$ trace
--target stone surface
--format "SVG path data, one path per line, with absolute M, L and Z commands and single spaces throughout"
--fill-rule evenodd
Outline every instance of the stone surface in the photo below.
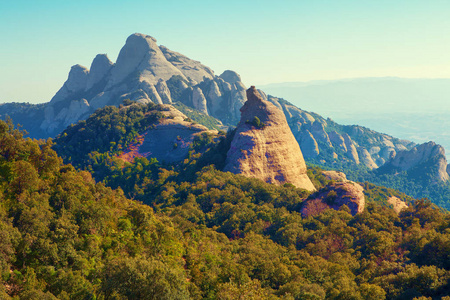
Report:
M 347 148 L 346 146 L 344 138 L 338 133 L 336 131 L 332 131 L 329 133 L 329 137 L 334 147 L 338 148 L 345 153 L 349 150 Z
M 205 97 L 202 91 L 199 87 L 194 87 L 193 89 L 192 96 L 192 100 L 194 108 L 205 114 L 208 114 L 207 106 L 207 102 Z
M 352 215 L 355 215 L 364 211 L 365 203 L 365 197 L 363 192 L 364 190 L 362 186 L 352 181 L 345 182 L 334 183 L 325 187 L 312 195 L 305 202 L 301 210 L 302 217 L 314 216 L 321 213 L 325 210 L 331 208 L 337 210 L 343 205 L 347 205 L 350 210 Z
M 238 82 L 241 82 L 241 77 L 235 72 L 231 70 L 225 70 L 220 76 L 223 80 L 231 84 L 234 84 Z
M 373 169 L 378 167 L 376 163 L 373 160 L 369 152 L 366 148 L 362 147 L 358 147 L 357 149 L 358 155 L 359 158 L 361 163 L 368 167 L 369 169 Z
M 360 163 L 358 153 L 356 148 L 350 136 L 346 133 L 345 132 L 342 136 L 344 140 L 346 148 L 347 148 L 347 157 L 348 157 L 353 160 L 356 164 L 358 164 Z
M 210 68 L 203 65 L 199 62 L 191 59 L 179 53 L 173 51 L 163 46 L 159 47 L 162 52 L 167 60 L 179 70 L 186 78 L 190 78 L 198 82 L 202 81 L 206 78 L 210 79 L 214 78 L 214 73 Z
M 226 165 L 223 171 L 229 171 L 236 174 L 257 178 L 269 183 L 279 184 L 290 183 L 297 187 L 312 191 L 315 189 L 312 183 L 306 174 L 306 166 L 300 148 L 293 135 L 288 125 L 284 114 L 271 103 L 262 99 L 255 87 L 251 87 L 247 92 L 247 100 L 241 110 L 241 119 L 237 127 L 236 132 L 227 155 Z M 264 123 L 263 127 L 256 127 L 248 123 L 253 121 L 255 117 L 259 118 L 260 122 Z
M 300 143 L 300 147 L 301 149 L 303 154 L 308 157 L 317 157 L 319 154 L 319 147 L 316 140 L 315 140 L 313 136 L 310 132 L 306 130 L 302 135 L 301 138 Z
M 107 89 L 119 84 L 125 80 L 130 81 L 136 80 L 141 81 L 145 81 L 153 85 L 157 84 L 158 79 L 169 80 L 174 74 L 186 79 L 182 72 L 178 70 L 175 66 L 168 62 L 164 55 L 156 43 L 156 39 L 150 36 L 136 33 L 128 37 L 125 46 L 121 49 L 114 68 L 111 73 L 111 77 L 105 89 Z
M 394 196 L 392 196 L 387 199 L 388 203 L 392 205 L 395 212 L 398 214 L 404 209 L 406 209 L 408 206 L 405 202 Z
M 67 80 L 61 88 L 50 101 L 52 104 L 63 101 L 71 97 L 76 96 L 85 90 L 87 83 L 89 71 L 86 67 L 79 65 L 72 66 L 68 76 Z
M 164 104 L 171 104 L 172 102 L 171 94 L 169 89 L 167 85 L 164 80 L 160 79 L 159 78 L 157 85 L 156 84 L 156 89 L 161 99 Z
M 98 54 L 94 59 L 91 65 L 87 80 L 87 82 L 85 90 L 87 91 L 91 89 L 103 81 L 104 82 L 103 86 L 99 87 L 99 89 L 103 89 L 109 74 L 113 66 L 113 64 L 109 59 L 106 54 Z
M 338 182 L 346 182 L 348 181 L 346 176 L 345 173 L 336 171 L 322 171 L 322 173 L 326 179 L 331 180 Z
M 135 157 L 155 157 L 159 162 L 166 163 L 177 163 L 183 161 L 188 155 L 192 143 L 195 137 L 201 134 L 205 133 L 217 136 L 218 132 L 214 130 L 208 130 L 205 126 L 186 121 L 187 117 L 182 113 L 170 105 L 164 105 L 165 110 L 160 112 L 167 117 L 160 120 L 158 124 L 154 127 L 145 131 L 142 135 L 137 138 L 137 143 L 130 145 L 119 157 L 124 160 L 131 161 Z
M 333 147 L 328 135 L 325 131 L 324 126 L 323 124 L 316 120 L 316 121 L 313 122 L 311 128 L 311 132 L 315 139 L 323 143 L 328 147 Z
M 444 148 L 441 146 L 433 142 L 430 142 L 418 145 L 409 150 L 400 151 L 393 155 L 391 157 L 379 170 L 381 172 L 392 172 L 407 171 L 410 176 L 416 177 L 424 175 L 429 177 L 432 181 L 439 182 L 445 182 L 449 180 L 449 175 L 447 172 L 447 162 Z M 427 170 L 422 173 L 420 174 L 421 170 Z

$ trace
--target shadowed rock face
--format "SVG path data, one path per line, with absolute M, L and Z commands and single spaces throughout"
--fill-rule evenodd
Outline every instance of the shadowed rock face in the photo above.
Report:
M 237 127 L 236 132 L 227 155 L 226 165 L 223 171 L 229 171 L 236 174 L 257 178 L 269 183 L 279 184 L 290 183 L 297 187 L 312 191 L 316 189 L 306 174 L 306 166 L 300 148 L 289 127 L 283 112 L 269 102 L 264 100 L 253 85 L 247 92 L 247 100 L 241 110 L 241 119 Z M 260 123 L 259 127 L 257 119 Z

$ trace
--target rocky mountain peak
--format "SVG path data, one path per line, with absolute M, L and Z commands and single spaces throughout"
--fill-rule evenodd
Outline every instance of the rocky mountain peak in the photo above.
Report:
M 77 94 L 80 92 L 85 90 L 89 74 L 89 70 L 85 67 L 78 64 L 73 66 L 72 66 L 68 76 L 67 80 L 61 88 L 55 95 L 51 100 L 51 103 L 59 102 L 66 99 L 70 95 Z
M 125 46 L 121 50 L 118 57 L 115 68 L 113 69 L 111 78 L 106 88 L 111 87 L 120 83 L 130 76 L 138 76 L 141 81 L 144 80 L 153 85 L 157 83 L 160 78 L 166 80 L 170 79 L 173 75 L 178 75 L 185 79 L 185 76 L 174 66 L 168 61 L 156 43 L 156 39 L 148 35 L 137 33 L 131 35 L 127 38 Z
M 94 85 L 102 81 L 112 68 L 113 64 L 110 60 L 106 54 L 98 54 L 94 59 L 91 65 L 87 81 L 86 90 L 87 90 L 91 89 Z
M 306 167 L 301 150 L 288 125 L 284 113 L 271 103 L 263 99 L 254 86 L 247 90 L 247 100 L 241 110 L 241 119 L 236 129 L 236 132 L 227 155 L 226 165 L 223 171 L 229 171 L 236 174 L 241 174 L 245 176 L 257 178 L 269 183 L 279 184 L 290 183 L 300 188 L 306 189 L 311 191 L 315 189 L 312 183 L 306 174 Z
M 283 124 L 286 120 L 284 114 L 271 103 L 269 101 L 265 101 L 255 87 L 256 86 L 251 86 L 246 92 L 247 100 L 244 104 L 240 110 L 241 112 L 241 119 L 239 125 L 246 124 L 254 119 L 255 116 L 259 118 L 259 120 L 268 126 Z
M 226 82 L 233 84 L 241 81 L 241 78 L 239 74 L 234 71 L 230 70 L 225 70 L 219 77 L 221 78 Z

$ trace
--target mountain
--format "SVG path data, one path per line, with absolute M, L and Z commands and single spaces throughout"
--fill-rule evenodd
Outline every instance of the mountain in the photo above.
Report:
M 26 124 L 33 136 L 39 138 L 54 137 L 69 125 L 86 118 L 98 108 L 108 105 L 119 105 L 126 99 L 142 103 L 147 103 L 151 102 L 159 104 L 179 101 L 208 115 L 219 117 L 227 124 L 237 123 L 239 116 L 239 109 L 245 100 L 245 88 L 241 82 L 239 75 L 231 71 L 226 71 L 220 76 L 215 76 L 211 69 L 163 46 L 158 46 L 155 39 L 150 36 L 137 33 L 129 36 L 117 59 L 116 63 L 112 63 L 106 55 L 100 54 L 96 56 L 89 69 L 80 65 L 76 65 L 71 68 L 67 80 L 55 95 L 50 102 L 33 107 L 26 110 L 39 110 L 34 115 L 32 126 L 23 111 L 24 104 L 6 104 L 0 105 L 0 117 L 8 115 L 17 123 Z
M 311 191 L 316 189 L 315 188 L 306 174 L 306 167 L 301 150 L 292 133 L 288 125 L 284 113 L 271 103 L 263 99 L 254 86 L 247 90 L 247 100 L 241 110 L 241 119 L 237 127 L 229 150 L 227 154 L 226 164 L 224 170 L 250 177 L 258 178 L 268 183 L 279 184 L 290 183 L 297 187 Z

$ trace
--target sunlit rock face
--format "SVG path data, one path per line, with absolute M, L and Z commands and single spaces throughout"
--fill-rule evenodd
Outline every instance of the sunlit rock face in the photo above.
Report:
M 241 119 L 237 127 L 236 132 L 227 155 L 226 165 L 223 171 L 229 171 L 236 174 L 240 174 L 249 177 L 257 178 L 269 183 L 278 184 L 291 183 L 297 187 L 311 191 L 315 189 L 312 183 L 306 174 L 306 167 L 301 150 L 290 129 L 287 123 L 286 118 L 281 110 L 271 103 L 263 99 L 254 86 L 247 90 L 247 100 L 241 110 Z

